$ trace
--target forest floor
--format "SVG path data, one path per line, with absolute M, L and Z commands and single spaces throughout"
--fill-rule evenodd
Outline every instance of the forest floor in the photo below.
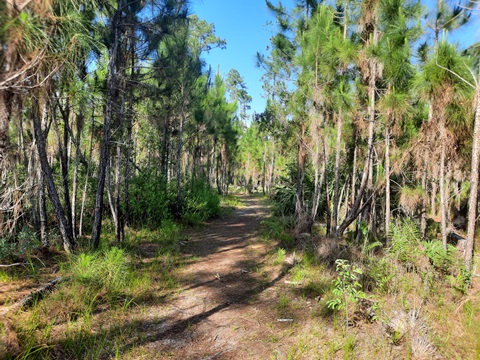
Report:
M 5 317 L 2 332 L 10 342 L 18 342 L 23 349 L 30 327 L 37 341 L 27 355 L 24 351 L 21 358 L 84 359 L 267 359 L 395 359 L 401 358 L 436 359 L 480 359 L 480 339 L 474 340 L 480 333 L 480 291 L 477 278 L 473 289 L 467 297 L 442 295 L 427 303 L 419 297 L 412 296 L 413 280 L 400 279 L 402 290 L 379 300 L 378 317 L 373 321 L 361 311 L 350 317 L 355 324 L 346 326 L 343 316 L 338 316 L 327 308 L 324 294 L 330 293 L 336 274 L 331 265 L 309 266 L 308 260 L 297 261 L 295 253 L 285 256 L 274 241 L 265 236 L 263 221 L 269 217 L 268 205 L 258 197 L 241 196 L 242 206 L 206 224 L 189 230 L 181 245 L 179 259 L 162 256 L 162 244 L 147 239 L 141 242 L 134 258 L 137 270 L 149 272 L 155 280 L 142 300 L 122 308 L 100 305 L 88 316 L 66 317 L 55 307 L 55 301 L 70 302 L 68 295 L 59 296 L 32 311 Z M 56 278 L 50 266 L 29 283 L 23 280 L 0 283 L 0 316 L 5 315 L 10 305 L 31 291 L 38 284 Z M 388 328 L 394 319 L 398 323 L 404 321 L 404 333 L 389 333 Z M 176 264 L 172 273 L 166 276 L 165 271 L 172 263 Z M 97 294 L 92 302 L 101 298 L 105 294 Z M 18 320 L 32 325 L 18 326 Z M 435 330 L 427 329 L 428 324 L 434 324 Z M 0 359 L 3 344 L 0 339 Z

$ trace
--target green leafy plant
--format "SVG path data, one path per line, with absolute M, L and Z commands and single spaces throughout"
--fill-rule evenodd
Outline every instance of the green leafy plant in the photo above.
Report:
M 14 243 L 11 242 L 8 238 L 4 237 L 2 238 L 0 238 L 0 259 L 2 259 L 6 258 L 11 255 L 14 251 L 16 247 Z
M 388 293 L 390 289 L 390 285 L 391 281 L 395 274 L 395 269 L 392 265 L 388 258 L 382 258 L 378 259 L 373 257 L 367 259 L 367 261 L 365 273 L 366 277 L 366 281 L 363 282 L 366 289 L 372 290 L 375 289 L 378 291 L 385 293 Z
M 172 201 L 165 179 L 161 176 L 156 175 L 152 172 L 147 171 L 131 179 L 130 190 L 131 197 L 130 204 L 130 223 L 139 226 L 146 226 L 154 228 L 158 227 L 164 219 L 168 218 L 169 214 L 169 206 Z
M 430 242 L 421 242 L 425 249 L 425 253 L 429 259 L 432 265 L 439 271 L 445 274 L 449 272 L 455 261 L 455 255 L 457 251 L 455 247 L 447 243 L 447 248 L 448 249 L 444 250 L 443 245 L 440 241 L 432 241 Z
M 362 270 L 354 265 L 350 264 L 348 260 L 340 259 L 336 259 L 336 270 L 339 276 L 333 281 L 334 285 L 333 294 L 337 297 L 327 302 L 327 307 L 334 310 L 339 310 L 343 308 L 345 309 L 346 322 L 348 325 L 348 305 L 352 302 L 356 303 L 361 299 L 366 297 L 365 293 L 362 290 L 362 286 L 359 280 L 359 276 L 363 274 Z
M 458 291 L 463 295 L 465 295 L 470 287 L 472 279 L 472 272 L 467 269 L 463 267 L 462 267 L 459 272 L 456 276 L 451 276 L 450 278 L 451 286 Z
M 185 192 L 183 200 L 183 207 L 182 218 L 188 222 L 194 224 L 204 221 L 217 216 L 220 214 L 220 197 L 216 190 L 212 189 L 207 182 L 201 179 L 199 179 L 194 181 L 191 187 Z

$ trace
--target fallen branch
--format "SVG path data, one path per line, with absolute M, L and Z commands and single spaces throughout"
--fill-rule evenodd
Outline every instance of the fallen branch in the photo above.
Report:
M 23 309 L 31 307 L 35 302 L 40 300 L 48 293 L 52 291 L 57 284 L 62 282 L 66 280 L 66 278 L 61 277 L 51 281 L 45 285 L 29 294 L 20 301 L 20 308 Z
M 0 268 L 7 268 L 17 266 L 28 265 L 25 263 L 14 263 L 6 265 L 0 264 Z
M 8 310 L 9 311 L 17 309 L 25 309 L 33 306 L 35 302 L 40 300 L 48 293 L 52 291 L 56 285 L 66 280 L 68 278 L 61 277 L 51 281 L 45 285 L 38 289 L 32 292 L 26 296 L 21 300 L 12 305 Z
M 296 285 L 300 285 L 303 283 L 300 281 L 289 281 L 285 280 L 284 283 L 287 284 Z

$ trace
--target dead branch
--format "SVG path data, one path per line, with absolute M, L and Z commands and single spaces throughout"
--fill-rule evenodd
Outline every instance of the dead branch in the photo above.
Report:
M 10 310 L 18 308 L 23 310 L 28 308 L 34 305 L 34 303 L 40 300 L 48 293 L 52 292 L 55 286 L 60 283 L 66 280 L 67 278 L 61 277 L 51 281 L 45 285 L 38 289 L 32 292 L 26 296 L 21 300 L 13 305 Z
M 7 268 L 11 267 L 18 266 L 26 265 L 26 263 L 14 263 L 6 265 L 0 264 L 0 268 Z

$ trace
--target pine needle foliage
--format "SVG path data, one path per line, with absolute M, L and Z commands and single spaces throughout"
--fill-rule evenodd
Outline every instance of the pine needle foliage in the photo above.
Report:
M 115 247 L 113 247 L 102 253 L 98 253 L 88 254 L 84 253 L 79 255 L 73 262 L 71 270 L 75 281 L 86 286 L 90 286 L 98 290 L 102 289 L 111 292 L 118 293 L 127 288 L 133 278 L 132 275 L 133 273 L 127 256 L 123 250 Z

